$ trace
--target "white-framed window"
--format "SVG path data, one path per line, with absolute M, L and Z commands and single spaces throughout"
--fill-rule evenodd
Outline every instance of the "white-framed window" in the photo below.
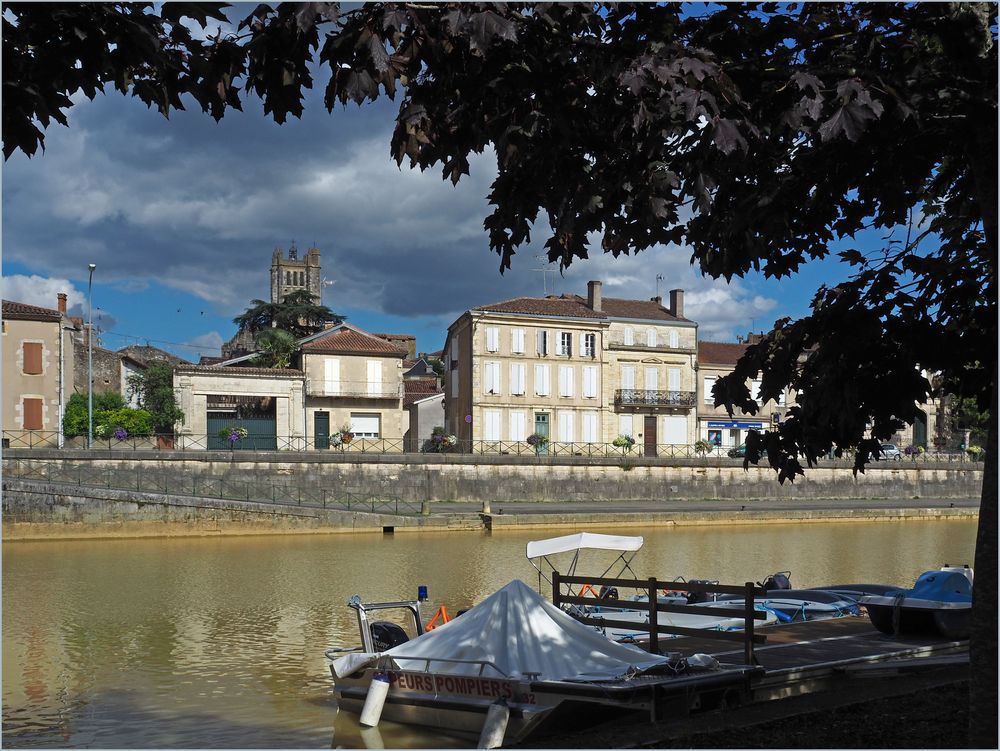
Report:
M 557 354 L 561 356 L 571 356 L 572 352 L 572 332 L 560 332 Z
M 598 442 L 598 413 L 594 412 L 585 412 L 582 416 L 582 441 L 585 443 L 594 443 Z
M 495 361 L 486 361 L 484 364 L 484 393 L 496 395 L 501 393 L 500 368 L 500 363 Z
M 629 365 L 623 365 L 621 369 L 621 388 L 624 390 L 631 390 L 635 389 L 635 366 Z
M 513 411 L 509 413 L 510 429 L 509 435 L 511 441 L 522 441 L 526 440 L 526 420 L 525 413 L 520 411 Z
M 633 429 L 633 416 L 630 414 L 619 415 L 619 435 L 625 435 L 634 436 Z
M 499 352 L 499 328 L 495 327 L 485 327 L 486 351 L 489 352 Z
M 571 443 L 575 441 L 574 424 L 574 413 L 571 411 L 560 411 L 557 413 L 558 425 L 558 433 L 557 435 L 558 441 L 565 443 Z
M 752 380 L 750 383 L 750 396 L 753 401 L 758 401 L 761 384 L 761 380 Z
M 329 395 L 336 395 L 340 393 L 340 360 L 335 358 L 326 358 L 324 361 L 324 394 Z
M 687 425 L 687 418 L 682 415 L 667 415 L 662 418 L 662 437 L 661 443 L 670 444 L 688 444 Z
M 524 363 L 511 363 L 510 368 L 510 382 L 509 387 L 511 395 L 524 395 L 525 391 L 525 375 L 526 367 Z
M 497 441 L 501 440 L 501 414 L 499 410 L 484 410 L 483 414 L 484 418 L 484 427 L 483 440 L 490 441 Z
M 596 398 L 598 394 L 598 370 L 597 366 L 585 366 L 583 369 L 583 396 L 586 398 Z
M 550 391 L 549 365 L 535 365 L 534 370 L 534 382 L 535 394 L 541 396 L 549 396 Z
M 580 350 L 581 355 L 585 357 L 596 357 L 596 335 L 593 333 L 584 333 L 580 335 L 581 344 Z
M 634 345 L 634 332 L 632 328 L 625 328 L 623 332 L 623 341 L 624 345 L 629 346 Z
M 382 370 L 383 363 L 379 360 L 367 360 L 367 392 L 369 396 L 379 396 L 383 393 Z
M 572 397 L 574 390 L 574 370 L 573 366 L 559 366 L 559 397 Z
M 363 438 L 376 439 L 380 438 L 380 422 L 381 416 L 377 413 L 351 413 L 350 418 L 351 432 L 353 432 L 356 438 Z
M 647 328 L 646 333 L 646 346 L 652 348 L 657 346 L 657 336 L 655 328 Z
M 705 404 L 710 405 L 714 405 L 714 398 L 712 391 L 717 380 L 717 376 L 706 376 L 703 380 L 703 392 L 704 390 L 703 399 Z
M 546 356 L 548 353 L 548 332 L 545 330 L 538 330 L 536 337 L 536 346 L 537 354 L 541 356 Z
M 679 333 L 675 330 L 671 330 L 668 335 L 670 348 L 679 348 Z
M 644 374 L 644 388 L 647 390 L 658 390 L 658 369 L 654 367 L 646 367 Z
M 524 344 L 525 334 L 524 329 L 516 328 L 511 330 L 511 352 L 515 354 L 523 354 L 525 351 Z
M 681 389 L 681 372 L 680 368 L 667 368 L 667 390 L 673 392 L 679 392 Z

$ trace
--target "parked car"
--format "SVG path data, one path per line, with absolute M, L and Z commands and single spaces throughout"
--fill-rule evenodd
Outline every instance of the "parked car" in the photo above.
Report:
M 902 457 L 902 453 L 896 445 L 891 443 L 882 443 L 880 446 L 880 453 L 874 457 L 876 461 L 881 460 L 886 460 L 901 461 Z
M 734 458 L 744 458 L 746 455 L 746 444 L 742 444 L 728 451 L 728 456 Z M 766 458 L 767 454 L 766 450 L 761 450 L 761 458 Z

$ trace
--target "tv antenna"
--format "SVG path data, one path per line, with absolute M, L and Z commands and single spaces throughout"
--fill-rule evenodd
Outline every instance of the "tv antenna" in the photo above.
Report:
M 660 296 L 660 290 L 659 292 L 660 283 L 664 278 L 662 274 L 657 274 L 655 280 L 656 278 L 656 297 L 659 298 Z
M 333 285 L 337 281 L 323 277 L 320 282 L 320 303 L 322 303 L 322 294 L 324 289 Z
M 548 294 L 547 279 L 547 274 L 554 271 L 550 268 L 544 266 L 540 268 L 532 269 L 530 271 L 539 272 L 542 274 L 543 282 L 543 293 L 546 297 Z M 546 256 L 542 255 L 535 255 L 534 257 L 536 260 L 548 262 Z

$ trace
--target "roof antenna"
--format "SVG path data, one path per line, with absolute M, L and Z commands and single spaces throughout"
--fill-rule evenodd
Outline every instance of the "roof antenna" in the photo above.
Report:
M 542 274 L 543 282 L 543 292 L 544 296 L 548 296 L 547 279 L 547 274 L 552 272 L 552 268 L 541 267 L 543 268 L 531 269 L 531 271 L 539 272 Z M 547 259 L 545 255 L 535 255 L 534 258 L 539 261 Z
M 656 298 L 659 299 L 660 295 L 659 289 L 660 283 L 663 279 L 663 274 L 656 274 Z

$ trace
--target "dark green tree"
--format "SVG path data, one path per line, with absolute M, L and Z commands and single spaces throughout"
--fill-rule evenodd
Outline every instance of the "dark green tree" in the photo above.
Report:
M 290 293 L 279 303 L 272 303 L 261 300 L 253 300 L 250 307 L 242 314 L 232 320 L 241 328 L 253 334 L 272 328 L 276 328 L 288 332 L 295 338 L 300 338 L 319 331 L 327 324 L 336 324 L 342 322 L 344 318 L 334 313 L 326 306 L 319 303 L 315 296 L 305 290 L 297 290 Z
M 63 430 L 66 437 L 83 436 L 88 435 L 88 393 L 72 393 L 66 404 L 63 419 Z M 116 392 L 95 392 L 93 396 L 93 410 L 95 427 L 100 421 L 99 416 L 105 413 L 125 408 L 125 403 L 121 395 Z
M 251 361 L 256 365 L 269 368 L 288 368 L 294 355 L 298 348 L 296 338 L 288 331 L 278 328 L 268 328 L 258 332 L 255 337 L 255 344 L 259 354 Z
M 762 448 L 781 481 L 792 480 L 833 446 L 858 446 L 855 469 L 862 472 L 878 440 L 892 434 L 931 389 L 919 369 L 940 373 L 990 417 L 976 559 L 977 582 L 972 643 L 972 745 L 997 746 L 996 285 L 997 231 L 997 5 L 990 3 L 729 4 L 708 9 L 670 4 L 367 4 L 343 13 L 337 3 L 254 7 L 236 35 L 197 42 L 177 22 L 181 14 L 219 17 L 215 6 L 56 6 L 7 5 L 4 20 L 4 151 L 33 153 L 50 119 L 61 120 L 73 94 L 111 84 L 168 113 L 187 94 L 216 119 L 240 105 L 240 90 L 262 97 L 266 113 L 279 122 L 302 111 L 302 89 L 312 86 L 311 62 L 329 67 L 325 106 L 400 96 L 391 155 L 421 169 L 436 167 L 454 183 L 469 171 L 469 155 L 492 147 L 498 166 L 485 225 L 502 270 L 533 234 L 543 240 L 550 259 L 565 266 L 595 250 L 620 255 L 662 244 L 686 244 L 704 274 L 730 279 L 753 271 L 784 278 L 864 230 L 879 230 L 888 238 L 877 252 L 847 248 L 840 256 L 853 270 L 848 282 L 818 289 L 809 316 L 779 322 L 715 388 L 717 402 L 755 412 L 744 379 L 760 373 L 762 401 L 789 385 L 799 391 L 798 403 L 778 430 L 748 442 L 748 461 L 759 460 Z
M 144 371 L 130 378 L 130 385 L 137 393 L 140 406 L 151 414 L 155 433 L 162 435 L 172 435 L 177 424 L 184 421 L 184 413 L 177 404 L 173 386 L 173 376 L 174 366 L 168 363 L 152 364 Z

